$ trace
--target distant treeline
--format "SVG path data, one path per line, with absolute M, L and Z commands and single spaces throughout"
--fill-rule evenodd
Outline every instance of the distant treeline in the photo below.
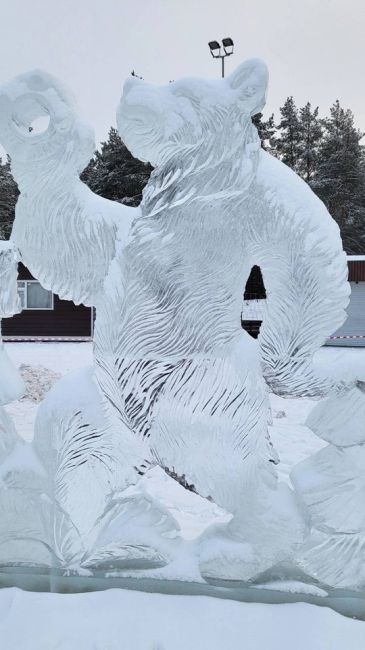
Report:
M 290 167 L 305 180 L 324 203 L 340 227 L 345 249 L 348 253 L 360 254 L 365 253 L 365 148 L 360 143 L 363 133 L 356 128 L 352 111 L 343 109 L 337 100 L 330 109 L 330 117 L 320 118 L 318 107 L 313 108 L 309 102 L 302 108 L 297 108 L 293 98 L 289 96 L 280 110 L 280 120 L 276 122 L 274 114 L 265 121 L 260 113 L 253 120 L 258 129 L 263 147 Z
M 355 127 L 353 111 L 343 109 L 338 100 L 332 105 L 329 117 L 320 118 L 318 107 L 313 108 L 309 102 L 301 109 L 296 107 L 293 97 L 289 97 L 280 109 L 280 119 L 276 121 L 274 115 L 264 120 L 262 113 L 253 118 L 264 148 L 293 169 L 305 180 L 326 205 L 329 211 L 340 227 L 345 249 L 349 253 L 365 253 L 365 149 L 360 143 L 363 134 Z M 116 129 L 111 127 L 107 141 L 103 142 L 80 177 L 94 192 L 106 198 L 135 206 L 141 202 L 143 188 L 148 182 L 152 167 L 134 158 L 121 140 Z M 10 235 L 18 192 L 17 186 L 11 174 L 10 161 L 0 160 L 0 239 L 7 239 Z

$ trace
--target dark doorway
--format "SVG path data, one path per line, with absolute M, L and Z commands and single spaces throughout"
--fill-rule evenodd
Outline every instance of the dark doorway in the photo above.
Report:
M 248 332 L 253 338 L 257 338 L 259 334 L 262 318 L 260 320 L 260 313 L 262 310 L 262 301 L 266 299 L 266 292 L 260 267 L 256 265 L 252 267 L 251 272 L 246 284 L 243 299 L 243 308 L 241 316 L 241 322 L 242 328 Z

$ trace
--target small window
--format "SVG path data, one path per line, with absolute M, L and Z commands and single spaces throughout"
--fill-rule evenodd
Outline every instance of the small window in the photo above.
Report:
M 36 281 L 18 281 L 18 292 L 20 299 L 22 310 L 53 310 L 54 308 L 53 296 L 52 292 L 46 290 Z
M 20 300 L 21 308 L 23 311 L 26 307 L 26 283 L 22 281 L 18 281 L 18 293 Z

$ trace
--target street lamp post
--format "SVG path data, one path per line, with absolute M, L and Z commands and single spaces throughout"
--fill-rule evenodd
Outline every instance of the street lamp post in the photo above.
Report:
M 222 39 L 222 46 L 220 44 L 218 41 L 212 41 L 208 43 L 212 57 L 221 59 L 222 73 L 222 78 L 224 78 L 225 68 L 224 61 L 225 57 L 229 56 L 233 54 L 234 44 L 231 38 L 227 37 L 227 38 Z M 222 48 L 223 46 L 223 54 L 222 52 Z

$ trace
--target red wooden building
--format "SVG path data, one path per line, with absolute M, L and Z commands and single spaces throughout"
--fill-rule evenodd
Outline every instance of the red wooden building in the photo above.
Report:
M 32 276 L 26 267 L 19 264 L 18 291 L 23 311 L 11 318 L 2 320 L 2 329 L 3 339 L 8 341 L 37 340 L 68 340 L 81 341 L 91 339 L 93 332 L 93 309 L 83 306 L 75 306 L 73 302 L 62 300 L 51 292 L 44 289 Z
M 82 306 L 76 306 L 71 302 L 62 300 L 45 289 L 34 279 L 26 268 L 19 264 L 18 290 L 21 300 L 23 311 L 11 318 L 2 320 L 2 331 L 4 340 L 12 341 L 33 340 L 69 340 L 78 341 L 91 340 L 93 333 L 94 309 Z M 365 255 L 361 256 L 348 256 L 349 279 L 351 287 L 350 303 L 347 309 L 348 317 L 343 326 L 331 336 L 327 343 L 334 345 L 365 345 Z M 265 289 L 259 267 L 254 265 L 245 289 L 241 320 L 243 328 L 256 338 L 259 333 L 266 296 Z

